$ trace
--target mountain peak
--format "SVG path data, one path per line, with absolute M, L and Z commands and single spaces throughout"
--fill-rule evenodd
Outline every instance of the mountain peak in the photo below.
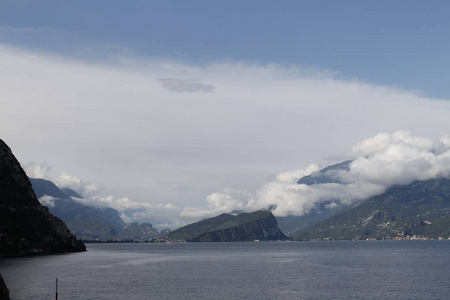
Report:
M 342 183 L 339 178 L 339 171 L 349 171 L 349 167 L 352 160 L 348 160 L 334 165 L 332 165 L 318 171 L 314 172 L 310 175 L 303 177 L 297 182 L 298 184 L 313 185 L 317 184 L 336 183 Z

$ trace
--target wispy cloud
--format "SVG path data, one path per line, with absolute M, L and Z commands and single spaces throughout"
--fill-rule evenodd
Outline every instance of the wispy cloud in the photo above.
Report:
M 216 88 L 212 85 L 201 84 L 196 80 L 179 79 L 173 78 L 162 78 L 157 80 L 161 82 L 163 88 L 173 92 L 183 93 L 188 92 L 188 93 L 201 92 L 213 92 Z
M 18 34 L 39 34 L 49 30 L 51 29 L 47 29 L 42 27 L 35 28 L 37 27 L 22 27 L 4 26 L 0 26 L 0 35 L 1 33 Z

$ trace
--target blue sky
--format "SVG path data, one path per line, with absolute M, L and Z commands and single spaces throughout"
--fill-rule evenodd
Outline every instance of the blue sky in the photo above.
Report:
M 315 203 L 337 193 L 351 202 L 352 196 L 361 199 L 368 194 L 359 190 L 320 190 L 308 199 L 294 182 L 319 167 L 349 159 L 376 157 L 398 167 L 390 183 L 422 178 L 423 166 L 446 165 L 446 156 L 436 156 L 449 146 L 450 110 L 450 58 L 450 3 L 444 1 L 217 1 L 0 1 L 0 137 L 10 146 L 30 176 L 50 179 L 62 186 L 72 187 L 96 205 L 108 205 L 120 210 L 128 221 L 151 222 L 159 228 L 172 227 L 234 209 L 253 210 L 277 203 L 277 215 L 303 214 Z M 368 171 L 355 169 L 355 173 L 366 179 L 354 186 L 373 193 L 387 187 L 386 182 Z M 445 174 L 446 169 L 435 167 L 427 175 Z M 384 170 L 376 160 L 370 170 Z
M 450 5 L 447 1 L 219 1 L 84 1 L 71 2 L 51 1 L 1 1 L 0 19 L 2 27 L 35 29 L 35 32 L 1 32 L 0 40 L 12 44 L 81 56 L 98 58 L 104 51 L 88 51 L 94 47 L 108 47 L 109 51 L 124 51 L 140 56 L 173 58 L 192 63 L 205 63 L 218 60 L 229 60 L 262 63 L 274 63 L 292 64 L 334 71 L 344 78 L 355 78 L 374 83 L 421 91 L 428 96 L 450 98 L 450 89 L 446 83 L 449 73 L 450 27 L 448 17 Z

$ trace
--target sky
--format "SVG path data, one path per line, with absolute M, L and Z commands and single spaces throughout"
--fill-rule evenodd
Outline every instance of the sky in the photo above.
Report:
M 152 222 L 157 228 L 174 227 L 219 213 L 240 209 L 249 211 L 276 204 L 275 215 L 300 215 L 308 212 L 314 204 L 332 198 L 341 198 L 335 205 L 345 205 L 381 192 L 391 184 L 447 175 L 447 154 L 450 119 L 450 44 L 450 4 L 446 1 L 219 1 L 86 1 L 69 2 L 45 1 L 0 1 L 0 136 L 11 148 L 30 176 L 49 179 L 61 186 L 71 186 L 94 204 L 114 207 L 124 213 L 125 221 Z M 347 184 L 343 186 L 323 186 L 313 190 L 294 184 L 300 177 L 346 159 L 354 159 L 348 174 L 339 174 Z

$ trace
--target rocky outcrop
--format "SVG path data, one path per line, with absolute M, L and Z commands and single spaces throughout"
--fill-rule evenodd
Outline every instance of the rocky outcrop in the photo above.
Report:
M 9 291 L 0 273 L 0 300 L 10 300 Z
M 169 239 L 181 239 L 190 242 L 227 242 L 263 240 L 285 240 L 289 238 L 280 231 L 278 227 L 276 218 L 268 211 L 259 211 L 251 213 L 243 213 L 236 216 L 228 214 L 224 214 L 192 224 L 186 226 L 171 232 L 168 236 Z
M 8 146 L 0 139 L 0 256 L 17 256 L 41 253 L 56 253 L 86 251 L 85 245 L 70 233 L 63 221 L 50 214 L 47 208 L 41 205 L 37 199 L 30 182 L 28 178 Z

